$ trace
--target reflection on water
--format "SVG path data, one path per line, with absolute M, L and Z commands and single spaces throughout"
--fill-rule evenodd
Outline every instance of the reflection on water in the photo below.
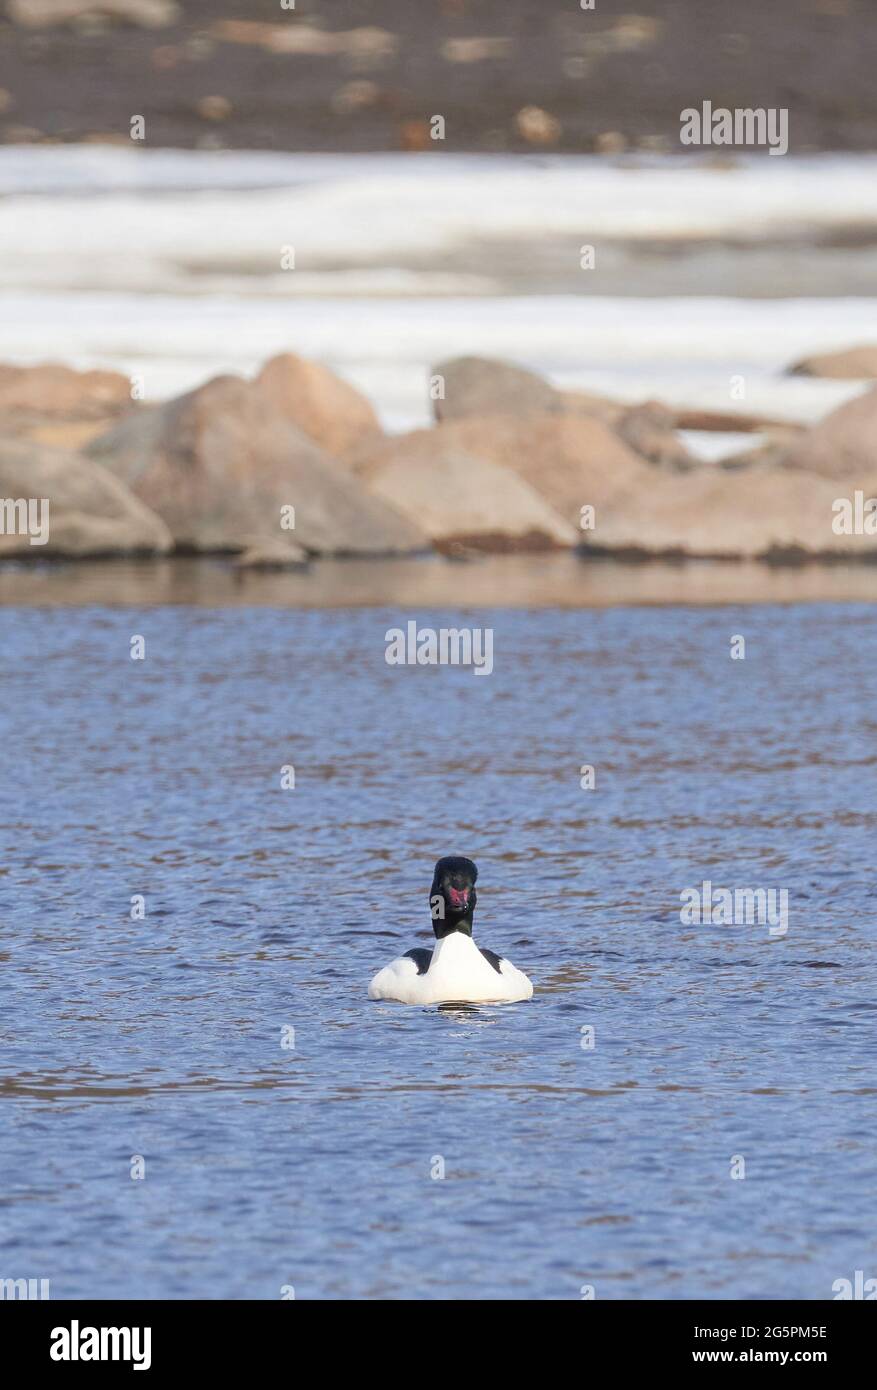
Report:
M 231 561 L 216 558 L 60 563 L 8 563 L 0 566 L 0 605 L 31 606 L 61 605 L 136 606 L 175 604 L 214 607 L 343 608 L 363 606 L 485 606 L 521 608 L 580 608 L 618 605 L 825 602 L 874 602 L 877 598 L 877 567 L 870 563 L 777 565 L 755 562 L 708 561 L 633 563 L 561 552 L 536 555 L 475 556 L 458 562 L 432 555 L 404 559 L 315 561 L 304 571 L 238 571 Z
M 50 1277 L 53 1296 L 277 1297 L 290 1282 L 300 1297 L 577 1299 L 586 1282 L 602 1297 L 830 1297 L 833 1279 L 877 1264 L 874 1107 L 875 899 L 877 619 L 870 607 L 836 605 L 483 611 L 478 622 L 494 627 L 495 671 L 485 680 L 459 668 L 388 668 L 383 642 L 395 608 L 135 607 L 6 608 L 0 614 L 4 683 L 0 845 L 0 1160 L 6 1275 Z M 529 1004 L 423 1009 L 367 1001 L 369 975 L 396 952 L 430 941 L 428 890 L 434 859 L 455 851 L 479 862 L 478 941 L 511 956 L 537 985 Z M 789 889 L 789 935 L 773 940 L 765 928 L 680 925 L 679 892 L 706 880 Z M 460 611 L 424 609 L 424 620 L 460 625 Z M 746 634 L 746 661 L 728 659 L 730 635 Z M 129 660 L 131 634 L 146 637 L 146 661 Z M 596 767 L 596 789 L 580 789 L 581 764 Z M 280 768 L 295 765 L 295 790 L 281 790 Z M 745 1181 L 729 1178 L 734 1155 L 746 1159 Z M 442 572 L 488 573 L 492 562 Z

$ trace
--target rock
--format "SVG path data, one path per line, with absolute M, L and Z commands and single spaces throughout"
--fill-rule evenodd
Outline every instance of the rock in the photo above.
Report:
M 807 470 L 830 478 L 841 479 L 870 476 L 877 468 L 877 387 L 840 406 L 813 427 L 803 433 L 789 451 L 786 460 L 787 467 Z
M 594 140 L 594 149 L 596 153 L 604 155 L 617 155 L 623 153 L 627 146 L 627 138 L 619 131 L 605 131 L 598 134 Z
M 574 391 L 555 391 L 553 408 L 564 414 L 585 415 L 593 416 L 614 427 L 631 407 L 621 402 L 593 393 L 578 390 Z
M 194 391 L 157 408 L 130 416 L 89 445 L 88 453 L 111 470 L 166 521 L 179 547 L 204 552 L 244 551 L 269 541 L 281 544 L 295 543 L 311 553 L 387 554 L 412 552 L 428 544 L 424 535 L 413 523 L 380 503 L 346 470 L 278 412 L 257 385 L 233 376 L 219 376 Z
M 441 46 L 441 56 L 447 61 L 453 63 L 468 64 L 490 60 L 501 60 L 510 57 L 513 51 L 513 40 L 509 37 L 475 37 L 448 39 Z
M 339 114 L 347 114 L 360 110 L 365 110 L 374 106 L 381 100 L 382 94 L 381 88 L 375 83 L 366 79 L 348 81 L 334 93 L 330 102 L 332 110 Z
M 666 27 L 664 20 L 632 14 L 620 16 L 613 20 L 611 28 L 600 37 L 608 51 L 625 52 L 632 51 L 644 46 L 649 46 L 657 41 Z
M 267 22 L 231 19 L 215 21 L 210 27 L 210 34 L 219 41 L 260 47 L 269 50 L 273 49 L 284 40 L 286 33 L 285 26 Z M 312 51 L 319 52 L 331 50 L 331 36 L 327 36 L 322 45 L 317 44 Z M 309 36 L 313 30 L 307 29 Z
M 417 522 L 441 550 L 457 552 L 462 548 L 496 551 L 535 550 L 574 546 L 579 538 L 577 530 L 556 513 L 538 492 L 512 470 L 458 447 L 442 428 L 418 431 L 381 442 L 358 460 L 359 471 L 371 491 Z
M 195 108 L 199 116 L 205 120 L 217 122 L 227 120 L 232 114 L 234 109 L 230 100 L 223 95 L 213 94 L 202 97 L 198 100 Z
M 334 51 L 350 60 L 351 65 L 360 68 L 376 68 L 390 62 L 396 55 L 400 46 L 400 37 L 389 30 L 374 26 L 362 26 L 346 31 L 336 32 L 333 36 L 335 43 Z
M 583 506 L 603 507 L 620 501 L 632 491 L 649 489 L 657 472 L 623 443 L 607 425 L 593 417 L 537 413 L 525 416 L 502 415 L 466 418 L 441 424 L 434 432 L 450 448 L 471 454 L 513 471 L 546 501 L 567 523 L 579 531 Z
M 28 534 L 0 534 L 0 556 L 36 559 L 66 556 L 79 557 L 138 553 L 161 554 L 171 550 L 171 534 L 163 521 L 105 469 L 87 457 L 20 440 L 0 441 L 0 498 L 12 504 L 18 499 L 48 500 L 48 543 L 32 545 Z M 15 522 L 0 510 L 7 532 L 14 526 L 25 529 L 17 508 Z M 40 510 L 35 511 L 34 520 L 41 516 Z
M 365 26 L 345 31 L 331 31 L 301 22 L 292 25 L 243 20 L 218 20 L 211 26 L 210 33 L 221 41 L 260 47 L 273 53 L 294 54 L 321 57 L 337 55 L 353 60 L 360 65 L 377 66 L 394 57 L 399 45 L 398 36 L 387 30 L 372 26 Z
M 784 465 L 787 455 L 800 436 L 800 427 L 796 426 L 771 428 L 755 446 L 741 452 L 725 456 L 718 460 L 715 466 L 721 469 L 730 470 L 745 468 L 775 467 Z
M 877 537 L 837 537 L 832 530 L 833 504 L 838 495 L 837 485 L 811 474 L 796 476 L 766 459 L 759 467 L 728 469 L 696 464 L 679 473 L 654 467 L 633 450 L 604 422 L 593 416 L 541 413 L 527 416 L 500 415 L 444 421 L 431 432 L 409 437 L 408 452 L 430 457 L 435 468 L 446 458 L 478 458 L 514 472 L 546 501 L 576 531 L 586 548 L 617 553 L 714 557 L 829 556 L 877 552 Z M 365 477 L 387 465 L 377 456 L 353 459 L 353 466 Z M 594 508 L 593 527 L 582 527 L 584 506 Z M 426 500 L 441 493 L 434 480 L 427 484 Z M 392 471 L 386 477 L 387 486 L 402 486 Z M 405 500 L 426 507 L 414 490 Z M 424 511 L 423 525 L 431 525 Z
M 540 376 L 521 367 L 498 360 L 476 357 L 461 357 L 440 363 L 432 369 L 432 375 L 444 380 L 444 399 L 434 400 L 434 412 L 439 421 L 500 414 L 519 416 L 552 413 L 591 417 L 615 429 L 624 442 L 649 461 L 666 467 L 683 468 L 695 466 L 696 460 L 676 433 L 674 411 L 654 400 L 633 407 L 594 393 L 580 391 L 558 391 Z
M 106 16 L 123 20 L 142 28 L 157 28 L 170 26 L 177 22 L 180 14 L 179 6 L 171 0 L 8 0 L 7 12 L 13 23 L 32 29 L 47 28 L 96 16 Z
M 649 401 L 624 411 L 615 420 L 614 427 L 619 437 L 639 454 L 654 464 L 679 471 L 696 467 L 698 462 L 685 445 L 676 432 L 674 411 L 659 401 Z
M 718 411 L 682 408 L 674 408 L 672 412 L 676 429 L 707 432 L 758 433 L 775 430 L 796 431 L 803 430 L 803 426 L 791 421 L 785 421 L 773 418 L 727 411 Z
M 550 410 L 556 407 L 557 394 L 552 386 L 541 377 L 521 367 L 498 360 L 472 356 L 445 360 L 431 369 L 431 376 L 441 378 L 444 384 L 444 397 L 433 401 L 434 414 L 438 420 L 455 419 L 470 416 L 507 413 L 517 415 Z
M 827 378 L 856 380 L 877 378 L 877 345 L 865 345 L 836 352 L 808 357 L 792 365 L 789 369 L 790 374 Z
M 519 109 L 515 119 L 518 132 L 528 144 L 542 147 L 551 146 L 557 143 L 562 133 L 561 123 L 555 116 L 541 108 L 532 105 Z
M 423 152 L 435 146 L 432 140 L 430 126 L 426 121 L 410 119 L 400 122 L 398 137 L 400 149 L 407 152 Z
M 307 552 L 301 547 L 293 543 L 286 544 L 266 541 L 260 545 L 251 547 L 238 556 L 234 562 L 236 569 L 251 570 L 295 570 L 306 569 L 310 562 Z
M 650 461 L 681 468 L 697 465 L 698 461 L 679 437 L 679 430 L 714 432 L 752 433 L 797 432 L 804 428 L 794 422 L 777 420 L 770 417 L 669 406 L 659 401 L 648 401 L 632 406 L 598 394 L 579 391 L 557 391 L 557 406 L 565 413 L 592 415 L 612 426 L 624 441 Z
M 130 379 L 121 374 L 107 371 L 91 371 L 79 372 L 62 365 L 48 363 L 30 367 L 0 365 L 0 413 L 20 412 L 42 417 L 76 419 L 102 418 L 119 413 L 132 406 Z
M 351 385 L 320 364 L 287 352 L 272 358 L 264 365 L 255 382 L 257 388 L 274 409 L 331 454 L 342 454 L 361 442 L 382 436 L 382 430 L 376 414 L 369 401 Z
M 791 560 L 823 558 L 877 558 L 877 536 L 838 536 L 833 529 L 837 484 L 812 474 L 771 467 L 727 471 L 703 465 L 698 471 L 676 475 L 654 471 L 652 487 L 629 495 L 622 506 L 598 512 L 596 529 L 585 537 L 591 548 L 622 555 Z
M 0 431 L 73 452 L 83 451 L 89 442 L 112 427 L 115 422 L 112 418 L 78 421 L 41 422 L 22 421 L 19 417 L 0 417 Z

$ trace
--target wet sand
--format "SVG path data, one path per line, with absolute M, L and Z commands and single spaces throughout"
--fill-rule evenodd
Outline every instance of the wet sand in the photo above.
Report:
M 425 608 L 429 607 L 576 608 L 679 604 L 696 605 L 803 603 L 872 603 L 877 601 L 877 566 L 862 564 L 771 565 L 757 562 L 690 561 L 682 563 L 630 563 L 607 559 L 584 559 L 565 553 L 546 556 L 501 556 L 454 562 L 437 557 L 391 560 L 327 560 L 314 562 L 306 572 L 237 571 L 230 560 L 177 558 L 161 561 L 119 561 L 8 565 L 0 569 L 0 607 L 133 606 L 265 607 L 315 609 L 362 607 Z

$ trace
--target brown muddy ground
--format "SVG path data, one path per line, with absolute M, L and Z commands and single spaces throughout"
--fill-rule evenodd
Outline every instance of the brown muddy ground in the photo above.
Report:
M 611 151 L 621 146 L 679 150 L 679 112 L 688 105 L 788 107 L 791 152 L 877 149 L 877 7 L 872 0 L 636 0 L 635 8 L 598 0 L 594 10 L 583 10 L 576 0 L 298 0 L 292 12 L 278 0 L 183 0 L 176 23 L 154 30 L 93 18 L 58 27 L 32 30 L 0 19 L 0 142 L 127 139 L 132 115 L 145 115 L 150 146 L 253 148 L 296 151 L 374 151 L 398 149 Z M 429 140 L 428 120 L 437 113 L 447 121 L 444 145 Z M 304 52 L 275 51 L 293 31 Z M 550 117 L 519 121 L 518 112 L 537 106 Z M 336 37 L 356 28 L 381 31 L 348 39 Z

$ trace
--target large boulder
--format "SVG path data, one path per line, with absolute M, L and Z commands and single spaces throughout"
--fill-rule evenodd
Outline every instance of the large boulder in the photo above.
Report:
M 108 467 L 165 520 L 179 548 L 205 552 L 244 551 L 269 541 L 296 543 L 312 553 L 388 554 L 414 551 L 428 544 L 421 529 L 377 500 L 346 470 L 272 407 L 258 386 L 233 376 L 219 376 L 189 394 L 126 418 L 87 447 L 90 455 Z
M 497 360 L 472 356 L 444 360 L 431 369 L 432 378 L 440 378 L 443 393 L 433 401 L 434 415 L 439 421 L 484 415 L 503 414 L 518 415 L 554 409 L 559 395 L 551 385 L 538 375 L 518 366 Z
M 20 413 L 41 418 L 75 420 L 101 419 L 118 414 L 131 406 L 131 384 L 127 376 L 114 372 L 97 370 L 80 372 L 59 364 L 47 363 L 29 367 L 0 364 L 0 415 Z
M 289 353 L 270 358 L 256 378 L 256 386 L 273 408 L 328 452 L 337 455 L 364 441 L 381 437 L 382 431 L 376 414 L 369 401 L 351 385 L 320 364 Z
M 578 390 L 559 390 L 554 393 L 554 398 L 549 409 L 565 414 L 584 415 L 593 416 L 614 427 L 627 413 L 631 407 L 620 401 L 595 393 Z
M 442 362 L 431 370 L 442 379 L 444 395 L 433 401 L 435 419 L 443 422 L 497 415 L 526 416 L 552 414 L 590 417 L 615 430 L 621 439 L 648 461 L 673 469 L 693 467 L 697 462 L 677 433 L 674 411 L 660 402 L 649 401 L 633 406 L 591 392 L 557 390 L 535 373 L 503 361 L 477 357 L 462 357 Z
M 816 425 L 802 434 L 789 450 L 785 460 L 788 467 L 810 471 L 833 479 L 853 479 L 870 476 L 877 472 L 877 387 L 839 406 Z
M 619 554 L 755 559 L 877 558 L 877 535 L 837 535 L 834 529 L 838 484 L 816 475 L 771 466 L 728 471 L 704 465 L 699 470 L 685 474 L 654 473 L 652 487 L 627 497 L 623 506 L 598 510 L 595 528 L 585 538 L 592 548 Z
M 584 547 L 618 554 L 671 555 L 698 557 L 849 557 L 877 555 L 877 537 L 837 535 L 834 529 L 835 503 L 843 489 L 824 477 L 776 466 L 767 457 L 756 466 L 729 469 L 700 464 L 682 471 L 655 467 L 624 443 L 617 432 L 595 416 L 542 413 L 517 417 L 506 415 L 456 420 L 439 425 L 433 433 L 449 448 L 478 456 L 512 470 L 543 496 L 568 523 L 578 529 Z M 593 515 L 583 516 L 585 506 L 593 507 Z M 877 465 L 869 471 L 877 478 Z
M 510 469 L 456 445 L 443 429 L 418 431 L 383 441 L 358 459 L 359 472 L 372 493 L 403 512 L 424 529 L 439 549 L 454 551 L 460 547 L 498 551 L 535 550 L 574 546 L 579 535 L 530 484 Z
M 823 378 L 857 380 L 877 378 L 877 345 L 864 345 L 830 353 L 810 356 L 795 363 L 789 369 L 791 374 Z
M 25 420 L 20 417 L 0 416 L 0 435 L 19 437 L 75 453 L 82 452 L 91 441 L 107 431 L 116 421 L 112 419 L 64 420 Z
M 440 425 L 434 432 L 448 448 L 474 455 L 513 472 L 539 494 L 563 520 L 578 530 L 582 521 L 582 507 L 600 507 L 617 502 L 638 489 L 648 490 L 657 471 L 626 446 L 608 426 L 594 417 L 542 414 L 517 417 L 505 415 L 464 419 Z
M 129 554 L 163 554 L 172 548 L 172 538 L 165 523 L 108 471 L 90 459 L 28 441 L 8 440 L 0 441 L 0 558 L 84 557 Z M 31 535 L 38 535 L 45 520 L 46 544 L 31 544 Z M 28 517 L 36 524 L 28 530 Z M 47 515 L 42 501 L 48 499 Z

